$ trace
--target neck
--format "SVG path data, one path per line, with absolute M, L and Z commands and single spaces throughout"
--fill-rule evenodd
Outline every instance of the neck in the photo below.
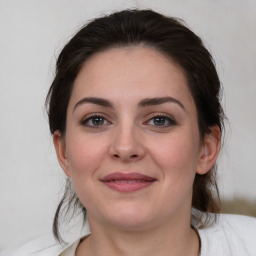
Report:
M 76 253 L 77 256 L 117 256 L 122 255 L 145 256 L 153 255 L 170 256 L 179 256 L 183 255 L 192 256 L 197 256 L 199 249 L 199 240 L 195 232 L 190 225 L 190 219 L 181 221 L 174 220 L 167 222 L 165 222 L 161 225 L 157 225 L 157 227 L 152 227 L 142 230 L 123 230 L 113 226 L 103 229 L 101 225 L 99 227 L 94 223 L 90 223 L 91 229 L 91 236 L 81 242 Z

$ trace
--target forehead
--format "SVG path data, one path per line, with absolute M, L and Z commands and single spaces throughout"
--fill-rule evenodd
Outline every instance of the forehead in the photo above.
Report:
M 105 51 L 94 54 L 84 63 L 75 81 L 73 90 L 71 100 L 87 96 L 94 97 L 109 97 L 112 99 L 117 99 L 121 97 L 134 99 L 144 97 L 158 97 L 169 96 L 179 98 L 185 100 L 193 101 L 188 88 L 186 77 L 183 70 L 175 63 L 155 49 L 143 46 L 130 46 L 126 47 L 112 48 Z

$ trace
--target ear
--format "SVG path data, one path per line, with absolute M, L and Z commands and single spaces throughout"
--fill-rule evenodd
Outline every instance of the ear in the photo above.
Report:
M 53 137 L 53 141 L 55 148 L 56 153 L 58 161 L 61 167 L 65 173 L 69 178 L 71 177 L 71 173 L 70 172 L 68 158 L 67 160 L 66 147 L 65 142 L 60 132 L 61 131 L 55 131 Z
M 205 136 L 200 153 L 200 156 L 196 172 L 201 175 L 205 174 L 212 168 L 215 163 L 219 153 L 220 149 L 221 139 L 221 135 L 220 128 L 216 125 L 211 127 L 210 128 L 210 133 Z

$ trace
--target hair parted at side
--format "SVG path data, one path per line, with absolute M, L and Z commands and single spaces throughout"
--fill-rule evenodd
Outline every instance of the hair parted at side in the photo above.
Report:
M 178 64 L 184 71 L 188 82 L 188 86 L 197 108 L 198 124 L 201 139 L 210 132 L 211 126 L 216 125 L 223 131 L 223 124 L 224 114 L 220 102 L 220 94 L 221 86 L 217 72 L 211 55 L 204 46 L 200 38 L 184 25 L 180 20 L 162 15 L 151 10 L 124 10 L 106 16 L 95 19 L 90 22 L 79 30 L 77 34 L 67 43 L 61 52 L 57 60 L 55 77 L 49 90 L 46 100 L 46 104 L 48 112 L 50 130 L 53 135 L 55 131 L 59 131 L 64 137 L 66 126 L 66 120 L 67 108 L 71 94 L 74 81 L 78 74 L 84 62 L 92 55 L 110 48 L 134 45 L 143 45 L 146 47 L 150 47 L 160 52 L 170 59 Z M 220 202 L 216 178 L 216 164 L 209 172 L 204 175 L 196 174 L 193 187 L 193 192 L 192 207 L 206 213 L 218 213 L 220 209 Z M 66 214 L 72 206 L 82 209 L 84 220 L 86 215 L 86 210 L 72 190 L 69 179 L 67 181 L 66 189 L 62 199 L 57 209 L 54 220 L 53 231 L 56 238 L 60 241 L 62 240 L 59 231 L 59 223 L 63 207 Z M 207 225 L 207 218 L 202 220 L 199 215 L 193 214 L 192 219 L 202 226 Z

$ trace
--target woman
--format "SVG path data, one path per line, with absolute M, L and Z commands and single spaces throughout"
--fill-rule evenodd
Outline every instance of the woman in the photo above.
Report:
M 67 183 L 64 195 L 57 209 L 54 222 L 54 234 L 60 244 L 44 243 L 43 248 L 38 245 L 30 251 L 31 255 L 59 255 L 63 256 L 120 255 L 158 255 L 165 256 L 192 255 L 256 255 L 256 219 L 246 217 L 217 215 L 220 210 L 218 190 L 215 177 L 215 164 L 220 148 L 224 114 L 220 102 L 220 82 L 210 54 L 196 35 L 176 19 L 169 18 L 149 10 L 126 10 L 94 20 L 80 30 L 63 49 L 57 61 L 56 75 L 48 94 L 47 101 L 50 127 L 59 163 L 67 177 Z M 59 229 L 61 215 L 80 207 L 84 220 L 87 215 L 90 233 L 70 244 L 60 245 L 62 241 Z

